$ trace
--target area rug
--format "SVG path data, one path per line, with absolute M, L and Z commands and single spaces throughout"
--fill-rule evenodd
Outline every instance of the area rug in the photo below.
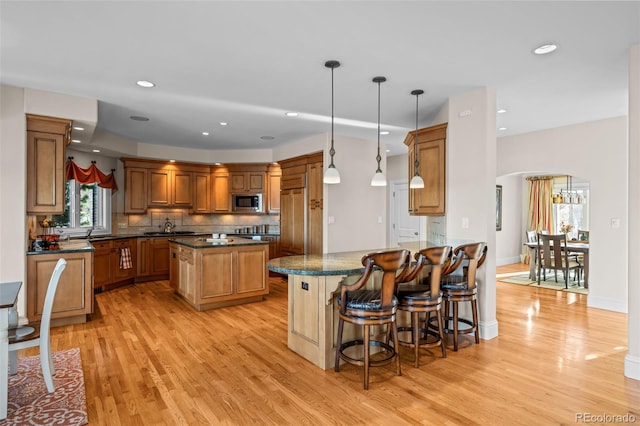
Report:
M 42 374 L 39 356 L 26 357 L 18 359 L 18 370 L 16 374 L 9 376 L 8 393 L 8 416 L 6 420 L 0 421 L 0 425 L 84 425 L 88 423 L 86 404 L 84 381 L 79 348 L 75 348 L 58 352 L 52 354 L 56 372 L 54 377 L 55 393 L 48 394 Z
M 558 283 L 555 283 L 552 278 L 546 281 L 541 281 L 540 286 L 538 286 L 537 281 L 531 280 L 529 277 L 529 272 L 523 272 L 518 274 L 498 275 L 496 280 L 507 283 L 522 285 L 556 290 L 557 291 L 563 291 L 584 294 L 588 294 L 588 290 L 581 286 L 582 282 L 578 286 L 575 282 L 569 281 L 569 289 L 565 289 L 564 282 L 560 278 Z

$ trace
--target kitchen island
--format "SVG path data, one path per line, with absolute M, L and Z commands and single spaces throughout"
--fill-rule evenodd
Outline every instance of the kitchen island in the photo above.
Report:
M 266 263 L 268 258 L 269 242 L 236 237 L 225 239 L 195 238 L 170 238 L 170 283 L 174 290 L 181 298 L 198 311 L 224 307 L 244 303 L 262 301 L 269 292 Z

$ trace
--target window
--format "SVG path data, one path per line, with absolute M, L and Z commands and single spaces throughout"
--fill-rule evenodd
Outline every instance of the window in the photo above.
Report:
M 66 206 L 64 214 L 53 217 L 54 221 L 59 224 L 67 235 L 75 236 L 80 235 L 86 235 L 87 231 L 91 229 L 93 234 L 107 234 L 111 232 L 111 210 L 110 199 L 111 191 L 103 188 L 100 188 L 97 183 L 87 184 L 80 184 L 74 180 L 68 180 L 66 183 Z
M 554 232 L 561 233 L 560 229 L 561 223 L 569 224 L 573 225 L 573 229 L 567 234 L 570 239 L 578 239 L 578 230 L 589 230 L 589 185 L 588 182 L 572 184 L 572 193 L 576 193 L 581 196 L 583 202 L 579 204 L 553 203 Z M 560 193 L 560 191 L 567 192 L 567 187 L 563 184 L 554 183 L 553 193 Z

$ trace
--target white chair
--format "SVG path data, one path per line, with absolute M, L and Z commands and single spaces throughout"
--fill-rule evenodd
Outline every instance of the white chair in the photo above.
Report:
M 53 393 L 55 389 L 52 376 L 56 374 L 51 354 L 50 335 L 50 324 L 53 305 L 60 277 L 67 264 L 66 260 L 61 258 L 58 261 L 52 273 L 46 293 L 40 325 L 24 326 L 20 326 L 14 330 L 10 330 L 9 337 L 9 352 L 11 355 L 11 370 L 15 370 L 16 351 L 27 348 L 39 346 L 41 365 L 45 382 L 49 393 Z

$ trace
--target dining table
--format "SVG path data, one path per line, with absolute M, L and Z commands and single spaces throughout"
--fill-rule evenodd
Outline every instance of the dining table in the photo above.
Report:
M 579 241 L 567 241 L 566 245 L 562 244 L 562 249 L 574 253 L 579 253 L 583 254 L 584 262 L 583 266 L 584 270 L 584 288 L 587 289 L 589 284 L 589 242 Z M 530 271 L 529 278 L 534 281 L 537 280 L 536 267 L 536 251 L 538 247 L 538 242 L 528 242 L 524 245 L 528 247 L 530 258 Z
M 5 419 L 7 415 L 8 389 L 9 361 L 9 330 L 10 326 L 16 327 L 18 325 L 10 323 L 10 313 L 15 307 L 22 282 L 7 282 L 5 283 L 0 283 L 0 420 Z

